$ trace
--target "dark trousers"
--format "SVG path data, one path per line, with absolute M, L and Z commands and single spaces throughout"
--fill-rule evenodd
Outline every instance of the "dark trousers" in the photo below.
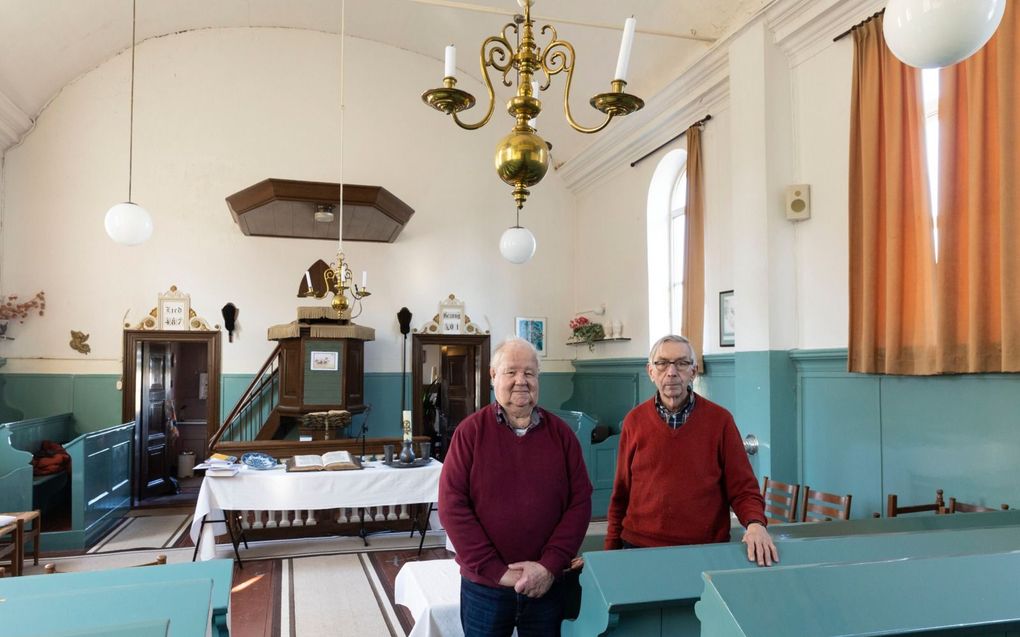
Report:
M 466 637 L 509 637 L 516 626 L 519 637 L 555 637 L 560 635 L 560 625 L 563 619 L 563 584 L 558 579 L 542 598 L 530 598 L 506 587 L 494 588 L 474 583 L 462 577 L 460 611 L 462 626 Z

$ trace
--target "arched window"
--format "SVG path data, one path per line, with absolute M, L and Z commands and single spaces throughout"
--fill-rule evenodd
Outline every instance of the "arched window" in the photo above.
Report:
M 682 317 L 684 285 L 684 269 L 686 225 L 687 173 L 686 164 L 674 187 L 670 204 L 669 261 L 670 295 L 670 334 L 680 334 Z
M 677 149 L 668 153 L 660 161 L 650 181 L 647 205 L 647 242 L 649 321 L 649 346 L 666 333 L 679 333 L 681 327 L 682 311 L 686 210 L 686 151 Z

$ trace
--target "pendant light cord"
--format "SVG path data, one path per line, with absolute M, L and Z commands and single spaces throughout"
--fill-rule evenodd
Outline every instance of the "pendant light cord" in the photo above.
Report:
M 344 198 L 344 113 L 345 109 L 344 94 L 344 71 L 345 61 L 344 48 L 345 26 L 345 0 L 341 0 L 340 48 L 340 148 L 339 146 L 340 160 L 339 164 L 340 172 L 340 196 L 338 222 L 338 250 L 342 252 L 343 226 Z
M 128 202 L 132 203 L 132 183 L 133 161 L 133 122 L 134 100 L 135 78 L 135 53 L 136 31 L 136 20 L 137 0 L 133 0 L 132 27 L 131 60 L 130 104 L 129 113 L 129 173 L 128 196 Z

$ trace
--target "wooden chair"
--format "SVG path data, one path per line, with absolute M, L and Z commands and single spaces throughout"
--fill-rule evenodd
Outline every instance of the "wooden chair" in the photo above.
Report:
M 21 572 L 24 568 L 24 549 L 30 539 L 32 543 L 32 547 L 33 565 L 39 565 L 41 529 L 41 515 L 39 510 L 32 511 L 20 512 L 0 513 L 0 516 L 9 515 L 15 517 L 19 526 L 19 533 L 21 537 L 21 552 L 18 557 Z
M 898 499 L 896 494 L 889 494 L 887 497 L 886 517 L 897 517 L 897 515 L 931 511 L 939 515 L 945 511 L 945 503 L 943 497 L 943 490 L 939 488 L 936 492 L 936 497 L 935 502 L 926 504 L 905 506 L 902 507 L 898 506 Z
M 852 494 L 841 496 L 823 491 L 810 489 L 807 485 L 801 485 L 802 495 L 803 493 L 799 517 L 801 522 L 816 522 L 838 520 L 848 520 L 850 516 Z
M 763 480 L 762 494 L 765 504 L 765 515 L 770 521 L 780 523 L 797 522 L 797 515 L 799 485 L 780 482 L 765 476 Z
M 17 576 L 21 575 L 21 565 L 19 559 L 22 549 L 18 521 L 12 521 L 0 527 L 0 560 L 9 561 L 12 576 Z M 10 537 L 5 540 L 3 539 L 8 536 Z
M 1009 509 L 1009 504 L 1002 504 L 998 507 L 989 507 L 981 505 L 966 503 L 957 501 L 955 497 L 950 497 L 948 507 L 944 507 L 942 513 L 947 514 L 957 513 L 986 512 L 1004 511 Z

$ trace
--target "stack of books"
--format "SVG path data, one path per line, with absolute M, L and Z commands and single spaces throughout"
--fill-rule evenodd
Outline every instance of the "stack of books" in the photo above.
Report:
M 205 470 L 206 477 L 231 477 L 235 475 L 240 471 L 240 467 L 235 456 L 230 456 L 218 453 L 214 453 L 203 462 L 193 467 L 197 470 Z

